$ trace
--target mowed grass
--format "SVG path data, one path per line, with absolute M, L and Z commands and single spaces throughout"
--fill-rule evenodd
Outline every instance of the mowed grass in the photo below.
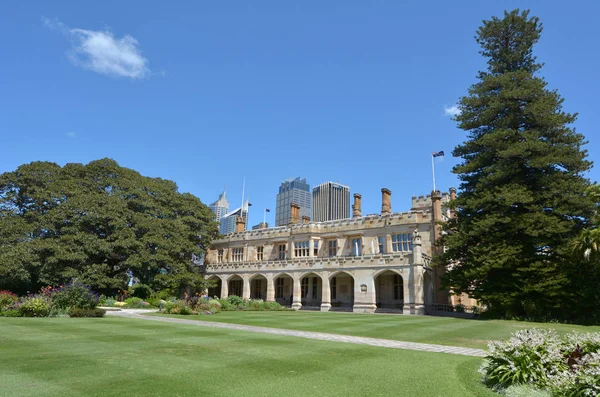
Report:
M 549 323 L 538 323 L 496 320 L 479 320 L 426 316 L 415 316 L 391 314 L 359 314 L 332 312 L 289 311 L 275 312 L 248 312 L 222 312 L 216 315 L 206 316 L 173 316 L 179 318 L 185 318 L 203 321 L 211 321 L 298 330 L 311 331 L 397 340 L 466 347 L 485 348 L 489 340 L 507 340 L 514 331 L 527 328 L 554 328 L 561 334 L 576 330 L 582 332 L 600 332 L 600 326 L 591 327 Z
M 495 396 L 480 383 L 477 371 L 482 359 L 456 355 L 410 351 L 251 333 L 135 319 L 109 317 L 97 319 L 61 318 L 45 319 L 23 318 L 0 318 L 0 396 L 301 396 Z

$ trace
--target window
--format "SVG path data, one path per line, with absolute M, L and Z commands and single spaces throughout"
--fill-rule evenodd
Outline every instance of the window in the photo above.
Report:
M 233 248 L 232 255 L 232 261 L 235 262 L 243 262 L 244 250 L 243 246 L 239 248 Z
M 412 233 L 407 233 L 403 234 L 396 234 L 392 235 L 392 248 L 394 252 L 407 252 L 412 251 Z
M 360 238 L 353 238 L 352 241 L 352 248 L 351 248 L 353 256 L 361 256 L 362 250 L 362 239 Z
M 379 253 L 381 254 L 385 253 L 385 236 L 378 236 Z
M 278 259 L 281 260 L 285 260 L 286 258 L 286 250 L 287 244 L 279 244 L 278 247 Z
M 303 241 L 299 242 L 294 242 L 294 257 L 308 257 L 309 255 L 309 241 Z
M 397 300 L 403 299 L 403 289 L 402 280 L 400 276 L 396 274 L 396 275 L 393 276 L 394 292 L 394 299 Z
M 275 294 L 275 298 L 277 298 L 282 299 L 283 297 L 284 282 L 284 278 L 282 277 L 276 279 L 276 285 Z
M 303 298 L 307 298 L 308 294 L 309 279 L 306 277 L 302 279 L 301 284 L 301 297 Z
M 263 261 L 264 253 L 264 248 L 263 246 L 259 246 L 256 248 L 257 252 L 257 261 Z
M 317 298 L 318 294 L 318 279 L 317 277 L 313 277 L 312 280 L 312 298 L 315 299 Z
M 328 249 L 329 257 L 335 257 L 337 254 L 337 240 L 329 240 L 328 243 Z
M 336 299 L 337 293 L 337 279 L 335 276 L 331 281 L 331 299 L 334 300 Z
M 242 296 L 243 282 L 242 280 L 238 279 L 234 280 L 230 280 L 229 296 L 230 295 Z
M 217 255 L 217 263 L 223 263 L 224 250 L 223 249 L 219 249 Z
M 319 241 L 314 241 L 314 252 L 313 256 L 316 257 L 318 256 Z

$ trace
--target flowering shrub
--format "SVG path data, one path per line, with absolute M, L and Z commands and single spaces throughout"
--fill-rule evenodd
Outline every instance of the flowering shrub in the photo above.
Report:
M 127 305 L 127 303 L 125 302 L 116 302 L 115 301 L 114 306 L 119 307 L 123 307 Z
M 25 317 L 48 317 L 50 313 L 51 307 L 51 303 L 49 299 L 41 295 L 34 296 L 30 296 L 22 298 L 17 304 L 17 310 Z
M 10 308 L 15 305 L 18 300 L 18 299 L 17 295 L 9 291 L 5 290 L 0 290 L 0 312 L 4 310 L 4 309 L 8 310 Z
M 52 296 L 52 300 L 55 306 L 63 309 L 72 307 L 88 309 L 95 309 L 99 302 L 99 296 L 90 289 L 90 287 L 81 283 L 75 281 L 53 291 Z
M 480 370 L 484 376 L 484 382 L 495 389 L 505 389 L 513 385 L 526 385 L 542 391 L 548 391 L 554 396 L 564 396 L 583 397 L 600 395 L 600 333 L 581 334 L 575 332 L 567 335 L 562 339 L 552 330 L 531 329 L 518 331 L 506 342 L 492 342 L 488 344 L 489 352 L 483 365 Z

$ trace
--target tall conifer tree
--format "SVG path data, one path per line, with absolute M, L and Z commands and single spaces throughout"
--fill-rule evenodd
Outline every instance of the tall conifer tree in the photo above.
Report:
M 467 292 L 501 315 L 552 317 L 562 316 L 568 306 L 573 304 L 571 278 L 573 264 L 569 261 L 571 241 L 588 223 L 594 207 L 592 201 L 584 194 L 590 183 L 584 175 L 592 166 L 583 147 L 586 142 L 570 125 L 576 120 L 576 114 L 565 113 L 562 108 L 563 100 L 556 90 L 548 90 L 546 81 L 537 74 L 542 66 L 533 54 L 533 48 L 540 38 L 542 25 L 537 17 L 530 17 L 528 11 L 513 10 L 505 13 L 502 19 L 496 17 L 484 22 L 475 36 L 482 54 L 487 60 L 488 70 L 479 72 L 476 82 L 459 102 L 460 113 L 456 118 L 459 127 L 468 133 L 468 140 L 454 149 L 453 155 L 463 159 L 452 171 L 461 179 L 460 194 L 453 204 L 458 215 L 445 226 L 446 233 L 440 242 L 447 248 L 437 259 L 438 264 L 450 268 L 444 277 L 446 286 L 458 293 Z

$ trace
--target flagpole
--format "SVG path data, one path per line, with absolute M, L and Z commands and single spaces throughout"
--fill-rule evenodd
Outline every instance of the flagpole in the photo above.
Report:
M 266 215 L 267 211 L 265 207 L 264 212 L 263 227 L 266 227 Z
M 432 166 L 432 173 L 433 185 L 433 189 L 434 193 L 436 191 L 435 176 L 434 161 L 434 157 L 432 152 L 431 156 Z

